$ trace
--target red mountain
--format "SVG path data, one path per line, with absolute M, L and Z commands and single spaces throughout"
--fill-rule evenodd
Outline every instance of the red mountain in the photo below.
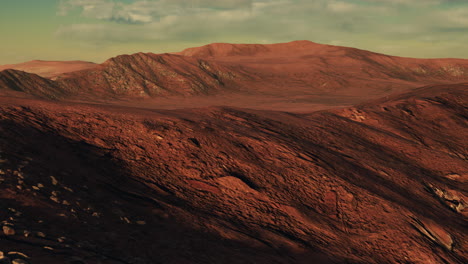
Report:
M 0 65 L 0 71 L 8 69 L 12 69 L 36 74 L 42 77 L 49 78 L 53 78 L 59 75 L 70 72 L 88 69 L 94 68 L 96 65 L 95 63 L 80 61 L 50 61 L 35 60 L 31 61 L 17 64 Z
M 58 77 L 57 83 L 66 89 L 85 96 L 90 94 L 105 97 L 131 97 L 135 98 L 153 96 L 203 94 L 212 94 L 223 90 L 236 89 L 235 78 L 244 79 L 242 71 L 233 72 L 228 68 L 212 63 L 208 63 L 202 60 L 188 57 L 166 54 L 157 55 L 153 54 L 138 53 L 131 55 L 123 55 L 108 60 L 95 69 L 70 73 Z
M 300 41 L 281 44 L 261 45 L 214 44 L 173 54 L 138 54 L 118 56 L 90 69 L 68 72 L 52 78 L 10 69 L 0 73 L 0 263 L 110 263 L 164 264 L 205 263 L 368 263 L 459 264 L 468 263 L 467 202 L 468 83 L 467 60 L 447 59 L 426 60 L 395 57 L 354 49 Z
M 292 99 L 297 103 L 313 104 L 315 102 L 355 103 L 387 95 L 430 84 L 468 81 L 468 61 L 460 59 L 414 59 L 389 56 L 351 48 L 323 45 L 307 41 L 299 41 L 290 43 L 263 45 L 229 44 L 214 44 L 186 50 L 177 54 L 138 54 L 118 56 L 90 69 L 58 75 L 54 84 L 71 98 L 82 99 L 152 98 L 158 98 L 166 96 L 189 96 L 204 95 L 243 96 L 239 101 L 250 101 L 249 96 L 263 96 L 272 104 L 276 102 L 289 104 Z M 24 87 L 20 90 L 29 91 L 35 87 Z M 8 89 L 7 85 L 0 89 Z M 252 107 L 258 105 L 253 102 Z
M 43 98 L 54 99 L 63 98 L 66 94 L 63 88 L 61 87 L 55 82 L 51 80 L 43 78 L 35 74 L 28 73 L 21 71 L 8 69 L 0 72 L 0 89 L 0 95 L 9 94 L 13 92 L 20 92 Z

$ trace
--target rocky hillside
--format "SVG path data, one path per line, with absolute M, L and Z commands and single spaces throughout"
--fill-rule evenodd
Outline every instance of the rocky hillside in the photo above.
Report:
M 157 55 L 153 54 L 138 53 L 131 55 L 123 55 L 108 60 L 95 69 L 68 74 L 57 79 L 58 84 L 77 94 L 82 93 L 83 95 L 96 94 L 104 96 L 143 97 L 153 97 L 169 95 L 179 95 L 183 96 L 200 94 L 205 95 L 213 94 L 225 90 L 237 90 L 236 80 L 244 80 L 246 75 L 240 71 L 234 71 L 225 67 L 199 59 L 168 54 Z
M 408 93 L 348 108 L 302 114 L 229 108 L 211 108 L 169 111 L 40 101 L 30 99 L 0 98 L 0 200 L 0 218 L 3 227 L 0 248 L 5 254 L 15 251 L 27 255 L 32 263 L 190 263 L 410 263 L 468 263 L 468 236 L 466 230 L 468 178 L 467 153 L 468 84 L 425 87 Z
M 258 44 L 227 44 L 219 43 L 190 49 L 174 54 L 160 54 L 142 53 L 118 56 L 98 65 L 83 70 L 54 75 L 53 82 L 26 82 L 14 81 L 8 84 L 0 84 L 0 90 L 15 89 L 31 93 L 38 87 L 48 93 L 34 94 L 43 97 L 59 97 L 66 93 L 68 99 L 91 100 L 158 98 L 168 96 L 186 97 L 212 95 L 242 95 L 283 98 L 288 98 L 297 102 L 308 102 L 319 97 L 327 97 L 333 101 L 359 102 L 405 91 L 428 84 L 458 83 L 468 80 L 468 61 L 460 59 L 417 59 L 396 57 L 350 48 L 318 44 L 308 41 L 298 41 L 289 43 L 262 45 Z M 28 77 L 24 77 L 29 80 L 36 77 Z M 0 71 L 0 76 L 6 75 Z
M 352 48 L 319 44 L 308 41 L 296 41 L 287 43 L 262 45 L 258 44 L 237 44 L 217 43 L 185 50 L 177 54 L 215 61 L 229 65 L 236 65 L 241 64 L 257 77 L 256 81 L 263 84 L 251 89 L 272 92 L 289 96 L 302 93 L 329 94 L 353 96 L 372 96 L 377 97 L 387 94 L 402 91 L 411 87 L 418 87 L 428 84 L 448 82 L 459 82 L 468 79 L 468 61 L 461 59 L 420 59 L 397 57 Z
M 41 98 L 53 99 L 57 99 L 64 98 L 67 94 L 65 90 L 57 83 L 51 80 L 38 76 L 38 75 L 16 70 L 9 69 L 0 72 L 0 95 L 13 91 L 20 92 L 31 95 Z

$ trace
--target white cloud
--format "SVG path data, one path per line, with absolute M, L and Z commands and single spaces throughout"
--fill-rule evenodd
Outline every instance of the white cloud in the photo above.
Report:
M 454 23 L 454 25 L 461 26 L 467 26 L 468 28 L 468 8 L 458 8 L 458 9 L 439 12 L 439 16 L 447 21 Z
M 85 17 L 129 23 L 150 23 L 159 19 L 165 16 L 179 14 L 179 15 L 196 12 L 202 12 L 207 9 L 220 11 L 236 9 L 244 9 L 252 7 L 252 0 L 138 0 L 131 3 L 127 3 L 109 0 L 60 0 L 57 14 L 64 16 L 69 14 L 71 10 L 81 10 L 81 15 Z
M 64 16 L 68 14 L 72 10 L 78 8 L 82 9 L 82 15 L 86 17 L 91 17 L 101 19 L 108 19 L 112 17 L 113 10 L 115 6 L 115 2 L 104 0 L 61 0 L 59 3 L 57 14 Z
M 60 3 L 58 13 L 62 15 L 71 14 L 70 10 L 79 10 L 82 17 L 105 20 L 115 23 L 95 24 L 85 19 L 77 24 L 63 26 L 57 30 L 56 36 L 60 38 L 104 45 L 131 42 L 181 42 L 185 41 L 205 43 L 216 42 L 234 42 L 246 40 L 250 42 L 279 42 L 300 39 L 308 39 L 319 42 L 346 45 L 356 45 L 363 48 L 382 47 L 382 50 L 404 50 L 406 46 L 401 43 L 406 41 L 414 43 L 432 38 L 447 42 L 461 38 L 455 33 L 463 31 L 463 27 L 468 27 L 468 9 L 459 8 L 445 9 L 437 8 L 439 4 L 448 2 L 450 0 L 423 0 L 417 1 L 395 0 L 219 0 L 138 0 L 129 3 L 118 0 L 67 0 Z
M 360 7 L 357 5 L 349 2 L 337 1 L 330 1 L 327 5 L 327 7 L 330 11 L 339 13 L 343 12 L 347 12 L 355 10 Z

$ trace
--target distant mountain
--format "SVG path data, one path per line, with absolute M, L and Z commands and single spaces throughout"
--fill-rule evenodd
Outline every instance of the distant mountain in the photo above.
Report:
M 286 97 L 304 101 L 307 96 L 328 96 L 344 98 L 357 98 L 362 101 L 404 91 L 425 85 L 468 81 L 468 60 L 458 59 L 415 59 L 390 56 L 352 48 L 318 44 L 308 41 L 296 41 L 282 44 L 212 44 L 172 54 L 160 54 L 142 53 L 118 56 L 98 65 L 85 64 L 91 68 L 54 75 L 52 86 L 57 87 L 70 98 L 81 99 L 156 98 L 163 96 L 181 96 L 231 94 L 246 94 L 256 96 L 271 96 L 281 98 Z M 10 85 L 18 87 L 25 85 L 21 90 L 31 93 L 34 89 L 42 89 L 53 92 L 55 88 L 46 88 L 29 82 Z M 9 85 L 3 84 L 0 89 L 12 89 Z M 60 97 L 53 93 L 46 97 Z
M 0 94 L 11 91 L 17 92 L 21 92 L 38 97 L 42 98 L 53 99 L 57 99 L 64 98 L 66 94 L 65 90 L 58 83 L 53 81 L 31 73 L 27 73 L 22 71 L 8 69 L 0 72 Z
M 309 41 L 293 41 L 293 42 L 273 44 L 241 44 L 219 43 L 215 43 L 197 47 L 189 48 L 175 54 L 186 56 L 201 57 L 205 58 L 210 57 L 215 57 L 217 58 L 222 57 L 267 56 L 277 57 L 284 54 L 294 56 L 294 53 L 312 53 L 332 47 L 328 45 L 319 44 Z
M 97 64 L 89 62 L 81 61 L 50 61 L 35 60 L 31 61 L 17 64 L 0 65 L 0 71 L 7 69 L 13 69 L 36 74 L 42 77 L 48 78 L 52 78 L 65 73 L 82 70 L 94 68 Z
M 122 55 L 108 60 L 94 69 L 70 73 L 57 77 L 57 83 L 66 89 L 77 94 L 81 93 L 85 96 L 91 94 L 95 94 L 99 96 L 118 97 L 153 97 L 169 95 L 176 95 L 213 94 L 230 90 L 238 90 L 242 80 L 246 79 L 246 74 L 239 70 L 232 69 L 214 62 L 208 62 L 201 59 L 176 55 L 164 54 L 138 53 L 131 55 Z

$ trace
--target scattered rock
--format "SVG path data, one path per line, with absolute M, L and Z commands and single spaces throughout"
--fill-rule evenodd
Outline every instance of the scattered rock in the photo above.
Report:
M 437 244 L 451 251 L 453 248 L 453 240 L 450 234 L 442 228 L 435 224 L 429 221 L 423 221 L 416 218 L 412 218 L 411 224 L 422 234 Z
M 11 259 L 19 259 L 28 260 L 29 258 L 30 257 L 25 254 L 20 252 L 13 251 L 9 252 L 8 252 L 7 256 Z
M 54 196 L 50 196 L 50 199 L 55 202 L 58 203 L 60 203 L 60 201 L 58 197 Z
M 53 184 L 55 187 L 58 183 L 57 179 L 53 176 L 50 176 L 52 184 Z
M 3 228 L 3 233 L 8 236 L 12 236 L 15 235 L 15 231 L 13 227 L 8 225 L 4 225 Z
M 54 250 L 54 248 L 47 246 L 42 247 L 47 250 L 52 251 Z
M 24 230 L 23 233 L 24 237 L 29 237 L 31 234 L 31 232 L 26 230 Z
M 29 263 L 25 260 L 21 259 L 15 259 L 10 262 L 13 264 L 27 264 Z
M 102 215 L 100 213 L 96 212 L 95 212 L 91 215 L 94 217 L 99 217 Z
M 430 184 L 426 184 L 426 189 L 434 195 L 442 202 L 448 207 L 454 211 L 461 214 L 465 216 L 468 216 L 468 207 L 466 203 L 467 199 L 462 193 L 452 190 L 439 188 L 434 186 Z
M 14 171 L 13 174 L 19 178 L 22 179 L 24 179 L 24 177 L 20 171 Z
M 465 182 L 468 180 L 468 175 L 464 174 L 466 175 L 461 175 L 457 173 L 451 173 L 444 176 L 444 177 L 448 179 L 456 181 Z

